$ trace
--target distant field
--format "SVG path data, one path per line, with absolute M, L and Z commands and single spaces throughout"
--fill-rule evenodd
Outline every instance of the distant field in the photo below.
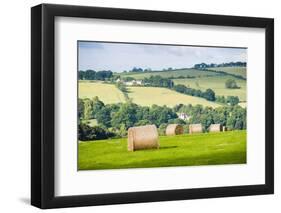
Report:
M 212 77 L 204 77 L 192 79 L 173 79 L 174 83 L 177 84 L 182 84 L 195 89 L 205 90 L 209 88 L 210 88 L 215 91 L 216 95 L 231 96 L 238 96 L 241 102 L 242 101 L 246 101 L 246 80 L 238 79 L 234 77 L 228 76 L 216 76 Z M 237 83 L 239 87 L 242 87 L 239 89 L 226 89 L 225 87 L 225 83 L 227 79 L 234 79 Z
M 208 69 L 214 70 L 226 72 L 232 74 L 239 75 L 245 78 L 246 78 L 247 75 L 245 74 L 247 74 L 246 69 L 245 67 L 219 67 L 215 68 L 210 68 Z
M 99 82 L 79 81 L 79 98 L 92 98 L 96 96 L 98 96 L 100 100 L 104 102 L 106 104 L 114 103 L 125 102 L 125 98 L 123 94 L 120 90 L 116 88 L 116 86 L 111 84 L 107 84 Z
M 162 106 L 162 105 L 166 105 L 170 107 L 172 107 L 176 105 L 181 103 L 184 104 L 190 104 L 194 105 L 199 104 L 205 106 L 217 107 L 222 106 L 216 103 L 208 101 L 205 99 L 186 95 L 182 94 L 176 92 L 165 88 L 151 87 L 127 87 L 129 91 L 128 96 L 132 99 L 134 103 L 144 106 L 150 106 L 154 104 Z
M 209 76 L 220 75 L 216 73 L 209 71 L 203 71 L 192 69 L 182 69 L 184 70 L 168 71 L 156 71 L 140 73 L 120 73 L 121 76 L 128 76 L 132 77 L 136 79 L 142 79 L 150 77 L 152 75 L 160 75 L 165 78 L 171 77 L 175 77 L 184 76 L 184 77 L 189 76 L 196 77 L 205 76 Z
M 131 152 L 127 151 L 127 138 L 86 142 L 80 142 L 78 150 L 78 170 L 85 170 L 107 169 L 130 168 L 142 168 L 157 167 L 180 166 L 216 165 L 223 164 L 246 164 L 246 131 L 235 131 L 216 133 L 208 133 L 193 135 L 164 136 L 160 137 L 160 149 L 142 150 Z

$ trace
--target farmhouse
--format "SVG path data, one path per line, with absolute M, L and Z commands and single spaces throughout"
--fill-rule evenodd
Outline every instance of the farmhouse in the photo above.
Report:
M 158 149 L 159 147 L 159 143 L 157 127 L 154 125 L 146 125 L 144 126 L 132 127 L 128 129 L 128 151 L 133 151 L 143 149 L 154 149 L 154 148 Z
M 116 81 L 116 83 L 118 83 L 123 82 L 119 77 Z
M 167 136 L 176 135 L 183 134 L 183 127 L 181 125 L 177 124 L 169 124 L 166 129 L 166 134 Z
M 179 113 L 178 117 L 183 120 L 187 121 L 192 117 L 190 116 L 185 113 Z
M 189 127 L 189 133 L 191 134 L 198 133 L 202 133 L 203 131 L 203 129 L 202 124 L 190 124 Z
M 209 128 L 209 132 L 218 132 L 222 131 L 222 125 L 220 124 L 211 124 Z
M 142 80 L 131 80 L 133 81 L 129 81 L 125 82 L 125 85 L 128 86 L 141 85 L 142 85 Z

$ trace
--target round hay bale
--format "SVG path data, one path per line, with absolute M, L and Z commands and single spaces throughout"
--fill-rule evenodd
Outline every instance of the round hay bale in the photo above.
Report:
M 222 130 L 222 125 L 220 124 L 211 124 L 209 128 L 209 132 L 221 132 Z
M 148 125 L 144 126 L 132 127 L 128 129 L 128 151 L 131 151 L 143 149 L 148 149 L 159 148 L 158 132 L 156 126 L 154 125 Z
M 183 130 L 184 131 L 182 126 L 178 124 L 169 124 L 166 129 L 166 135 L 170 136 L 172 135 L 176 135 L 183 134 Z
M 189 132 L 190 134 L 197 133 L 202 133 L 203 131 L 203 129 L 202 124 L 190 124 L 189 127 Z

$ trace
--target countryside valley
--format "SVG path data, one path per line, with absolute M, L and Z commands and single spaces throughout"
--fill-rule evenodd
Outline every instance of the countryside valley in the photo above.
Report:
M 78 164 L 79 170 L 126 168 L 199 165 L 228 164 L 246 163 L 246 112 L 247 108 L 246 95 L 246 62 L 230 62 L 218 64 L 196 64 L 191 68 L 184 68 L 180 69 L 168 68 L 161 70 L 152 70 L 148 68 L 139 68 L 135 67 L 130 70 L 119 72 L 106 71 L 82 70 L 78 72 L 79 79 L 78 84 L 79 99 L 78 104 L 78 116 L 79 160 Z M 155 125 L 159 134 L 160 148 L 155 150 L 140 150 L 136 152 L 127 152 L 127 145 L 128 129 L 132 127 L 145 126 L 147 125 Z M 182 126 L 182 134 L 167 135 L 166 129 L 169 124 L 176 124 Z M 202 130 L 197 134 L 191 134 L 191 129 L 192 124 L 201 124 Z M 222 128 L 214 133 L 210 131 L 211 125 L 218 125 Z

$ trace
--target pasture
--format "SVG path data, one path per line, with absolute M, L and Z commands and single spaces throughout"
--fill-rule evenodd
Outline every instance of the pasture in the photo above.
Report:
M 213 68 L 207 68 L 211 70 L 221 71 L 231 74 L 239 75 L 245 78 L 247 77 L 246 67 L 217 67 Z
M 175 84 L 182 84 L 195 89 L 199 89 L 203 91 L 209 88 L 210 88 L 217 94 L 215 95 L 224 96 L 238 96 L 240 101 L 246 101 L 246 81 L 241 79 L 238 79 L 234 77 L 230 76 L 215 76 L 213 77 L 204 77 L 192 79 L 173 79 L 173 80 Z M 241 87 L 238 89 L 229 89 L 225 88 L 225 83 L 227 79 L 234 79 L 239 87 Z
M 79 81 L 79 88 L 78 90 L 79 94 L 79 98 L 92 98 L 96 96 L 103 102 L 106 104 L 116 103 L 125 102 L 125 98 L 123 94 L 116 86 L 112 84 L 108 84 L 97 81 Z
M 224 164 L 246 164 L 246 133 L 245 129 L 240 131 L 234 131 L 215 133 L 205 133 L 194 135 L 161 136 L 160 139 L 160 149 L 141 150 L 133 152 L 127 151 L 127 138 L 84 142 L 79 142 L 78 153 L 78 170 L 85 170 L 111 169 L 128 168 L 141 168 L 158 167 L 181 166 L 217 165 Z
M 181 103 L 186 105 L 190 104 L 194 105 L 201 104 L 202 106 L 206 106 L 217 107 L 222 106 L 219 104 L 214 102 L 208 101 L 205 99 L 197 97 L 187 95 L 176 92 L 166 88 L 154 87 L 127 87 L 129 92 L 128 93 L 129 98 L 135 103 L 142 106 L 151 106 L 154 104 L 161 106 L 165 105 L 169 107 L 172 107 L 176 105 Z
M 117 74 L 122 76 L 120 77 L 132 77 L 136 79 L 141 79 L 148 78 L 152 75 L 159 75 L 164 78 L 175 77 L 183 76 L 184 77 L 188 77 L 186 76 L 193 77 L 214 76 L 220 76 L 221 74 L 209 71 L 202 71 L 194 69 L 178 69 L 180 70 L 166 71 L 155 71 L 139 73 L 131 72 L 123 73 L 119 73 Z

